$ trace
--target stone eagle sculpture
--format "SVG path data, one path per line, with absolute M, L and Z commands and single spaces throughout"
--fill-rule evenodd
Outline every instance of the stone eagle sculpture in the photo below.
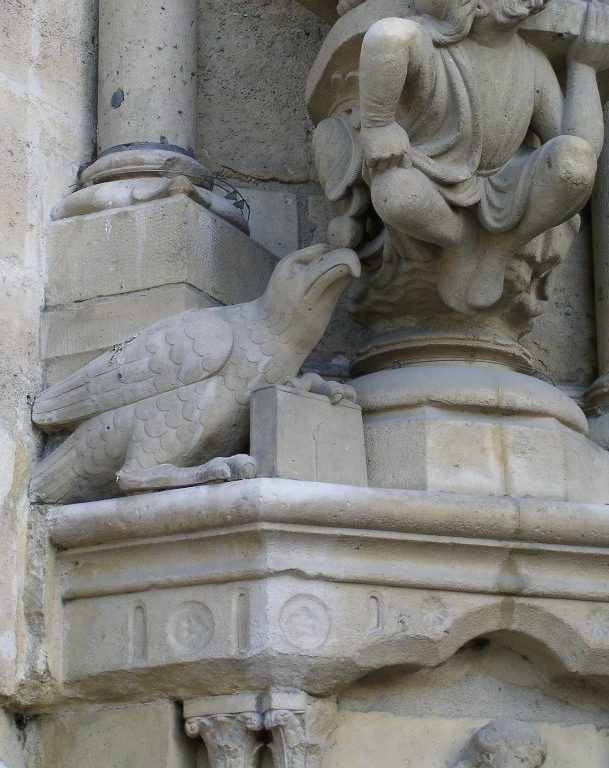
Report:
M 249 402 L 252 391 L 263 386 L 290 383 L 296 387 L 328 395 L 334 401 L 356 398 L 351 387 L 310 374 L 294 379 L 305 359 L 323 335 L 338 299 L 351 278 L 360 274 L 359 259 L 352 250 L 317 244 L 280 259 L 261 298 L 244 304 L 190 310 L 164 320 L 108 351 L 35 398 L 32 420 L 44 431 L 75 430 L 37 465 L 29 487 L 33 498 L 40 502 L 71 503 L 148 490 L 171 488 L 256 476 L 255 460 L 241 452 L 247 449 L 249 430 Z

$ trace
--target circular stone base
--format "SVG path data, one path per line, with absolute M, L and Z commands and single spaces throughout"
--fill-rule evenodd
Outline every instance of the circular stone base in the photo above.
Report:
M 430 364 L 376 372 L 353 380 L 363 410 L 369 481 L 370 486 L 493 495 L 527 496 L 597 503 L 609 503 L 609 455 L 587 438 L 587 423 L 583 412 L 569 397 L 553 386 L 535 378 L 497 367 L 459 364 Z
M 185 175 L 195 185 L 211 191 L 213 184 L 213 176 L 198 160 L 183 152 L 172 149 L 163 149 L 156 146 L 145 145 L 133 145 L 117 148 L 102 155 L 91 165 L 81 173 L 80 182 L 82 186 L 128 177 L 139 177 L 145 175 L 172 177 Z

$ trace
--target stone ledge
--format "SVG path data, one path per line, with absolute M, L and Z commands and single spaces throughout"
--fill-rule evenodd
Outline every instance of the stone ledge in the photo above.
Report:
M 164 536 L 172 536 L 258 523 L 278 523 L 431 535 L 597 547 L 609 547 L 609 506 L 528 498 L 499 497 L 423 491 L 369 488 L 270 478 L 261 478 L 233 483 L 189 488 L 72 505 L 47 507 L 47 516 L 51 542 L 61 550 Z

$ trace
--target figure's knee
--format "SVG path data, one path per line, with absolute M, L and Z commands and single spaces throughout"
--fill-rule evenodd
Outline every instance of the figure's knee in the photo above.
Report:
M 373 180 L 371 186 L 371 198 L 374 208 L 382 220 L 398 228 L 411 221 L 416 221 L 425 211 L 423 186 L 418 172 L 413 169 L 391 168 L 377 175 Z
M 584 139 L 574 136 L 560 136 L 553 140 L 545 159 L 549 173 L 563 189 L 574 192 L 589 193 L 593 185 L 597 168 L 597 159 L 592 145 Z
M 381 49 L 386 52 L 388 50 L 402 50 L 417 42 L 420 38 L 422 30 L 418 23 L 410 19 L 388 17 L 375 22 L 366 33 L 363 45 L 365 49 Z

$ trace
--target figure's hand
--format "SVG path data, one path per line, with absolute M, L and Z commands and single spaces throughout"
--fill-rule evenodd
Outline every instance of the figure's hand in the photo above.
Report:
M 343 15 L 354 8 L 362 4 L 366 0 L 339 0 L 337 7 L 337 12 L 339 16 Z
M 609 68 L 609 6 L 597 0 L 590 0 L 586 4 L 586 12 L 580 35 L 574 40 L 569 49 L 568 54 L 569 61 L 584 64 L 599 72 Z
M 405 130 L 395 122 L 388 125 L 369 128 L 362 127 L 361 137 L 365 161 L 372 172 L 381 172 L 392 167 L 410 167 L 412 164 L 410 152 L 410 144 L 408 136 Z

